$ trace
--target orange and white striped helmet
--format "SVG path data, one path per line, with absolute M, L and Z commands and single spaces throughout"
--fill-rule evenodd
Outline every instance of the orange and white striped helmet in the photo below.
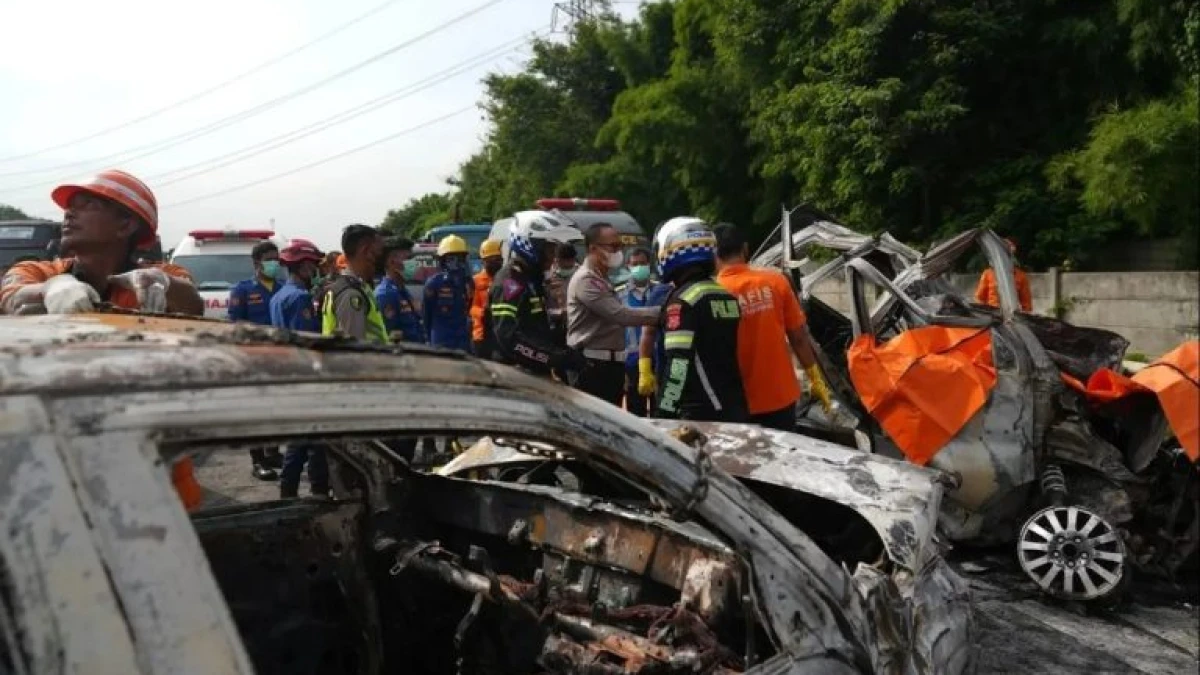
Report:
M 157 237 L 158 218 L 156 198 L 153 193 L 141 180 L 121 170 L 111 169 L 98 173 L 87 181 L 61 185 L 52 191 L 51 198 L 61 208 L 66 209 L 74 195 L 81 191 L 90 193 L 116 202 L 127 208 L 145 221 L 149 230 L 143 231 L 135 246 L 152 245 Z

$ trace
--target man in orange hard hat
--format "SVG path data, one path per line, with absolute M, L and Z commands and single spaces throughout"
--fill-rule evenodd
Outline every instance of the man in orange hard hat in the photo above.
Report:
M 1024 270 L 1019 267 L 1016 259 L 1017 247 L 1016 243 L 1011 239 L 1005 239 L 1013 258 L 1013 266 L 1014 278 L 1021 310 L 1025 312 L 1032 312 L 1031 290 L 1028 277 Z M 999 308 L 1000 302 L 994 271 L 989 267 L 981 275 L 975 293 L 976 302 Z
M 483 263 L 483 269 L 473 277 L 474 283 L 474 295 L 470 309 L 470 316 L 472 323 L 472 341 L 475 354 L 490 359 L 490 350 L 485 341 L 485 328 L 484 321 L 488 295 L 493 278 L 503 265 L 501 241 L 488 239 L 481 244 L 479 253 Z
M 167 264 L 138 265 L 142 250 L 155 244 L 158 226 L 157 203 L 152 192 L 142 181 L 123 171 L 107 169 L 87 181 L 59 186 L 50 194 L 53 201 L 64 210 L 61 249 L 72 256 L 48 261 L 28 261 L 12 265 L 0 282 L 0 313 L 15 314 L 43 311 L 54 314 L 88 312 L 104 301 L 121 308 L 200 315 L 204 313 L 204 303 L 185 269 Z

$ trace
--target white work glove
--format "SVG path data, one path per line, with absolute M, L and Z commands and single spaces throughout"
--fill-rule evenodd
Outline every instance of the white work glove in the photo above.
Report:
M 170 284 L 170 276 L 160 269 L 154 268 L 140 268 L 121 274 L 109 277 L 109 283 L 132 290 L 136 295 L 141 311 L 155 313 L 165 313 L 167 306 L 166 292 Z
M 65 314 L 89 312 L 94 310 L 96 305 L 100 303 L 100 296 L 94 288 L 69 274 L 61 274 L 51 278 L 43 283 L 43 304 L 48 314 Z

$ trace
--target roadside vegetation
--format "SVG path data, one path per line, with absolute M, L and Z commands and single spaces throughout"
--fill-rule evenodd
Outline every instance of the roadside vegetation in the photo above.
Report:
M 617 198 L 647 226 L 684 213 L 747 224 L 764 236 L 777 220 L 780 203 L 810 202 L 864 230 L 884 230 L 918 245 L 973 226 L 989 225 L 1021 241 L 1025 263 L 1038 268 L 1070 259 L 1085 267 L 1106 243 L 1144 237 L 1183 237 L 1181 264 L 1195 265 L 1200 208 L 1198 78 L 1200 5 L 1184 0 L 1102 0 L 1098 1 L 990 0 L 968 3 L 940 3 L 911 0 L 674 0 L 645 5 L 634 22 L 608 15 L 578 24 L 571 40 L 538 41 L 522 73 L 488 76 L 482 108 L 492 123 L 481 150 L 464 162 L 443 193 L 422 196 L 389 213 L 384 226 L 413 235 L 457 216 L 467 222 L 494 220 L 551 195 Z

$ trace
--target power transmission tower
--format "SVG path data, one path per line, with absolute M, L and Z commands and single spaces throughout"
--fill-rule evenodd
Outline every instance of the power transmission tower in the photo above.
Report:
M 604 0 L 563 0 L 555 4 L 552 11 L 551 28 L 553 32 L 561 32 L 573 35 L 579 23 L 596 16 L 604 9 L 607 4 Z

